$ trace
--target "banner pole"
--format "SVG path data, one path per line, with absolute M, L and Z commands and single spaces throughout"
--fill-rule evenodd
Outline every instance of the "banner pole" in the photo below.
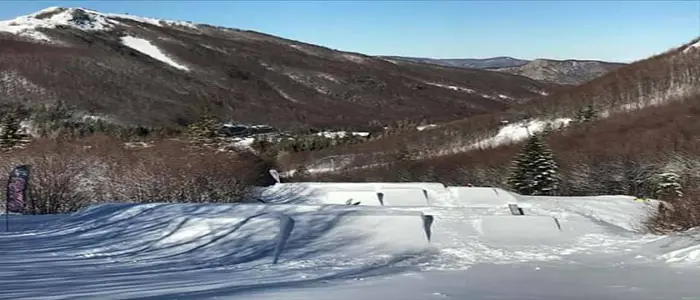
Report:
M 8 207 L 9 202 L 6 196 L 5 213 L 5 218 L 6 232 L 9 232 L 9 205 Z
M 6 194 L 5 201 L 6 199 L 5 206 L 5 218 L 6 232 L 9 232 L 9 192 L 10 191 L 6 190 Z M 10 174 L 8 178 L 8 189 L 9 187 L 9 183 L 11 182 L 12 174 Z

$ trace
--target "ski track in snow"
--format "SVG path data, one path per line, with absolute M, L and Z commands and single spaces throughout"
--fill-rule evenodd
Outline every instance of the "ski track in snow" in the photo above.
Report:
M 700 274 L 695 264 L 700 260 L 700 241 L 694 231 L 668 236 L 656 236 L 640 232 L 638 223 L 658 202 L 637 202 L 626 196 L 570 197 L 526 197 L 488 188 L 465 189 L 456 194 L 435 183 L 301 183 L 276 185 L 259 189 L 266 205 L 252 199 L 250 204 L 111 204 L 94 206 L 70 215 L 30 216 L 10 216 L 10 232 L 0 232 L 0 279 L 3 283 L 0 299 L 236 299 L 245 295 L 245 299 L 349 299 L 353 296 L 371 299 L 575 299 L 682 299 L 700 294 L 700 288 L 689 279 Z M 353 191 L 383 191 L 388 205 L 402 205 L 392 195 L 411 198 L 410 193 L 418 191 L 430 205 L 414 206 L 380 206 L 376 203 L 363 203 L 357 206 L 327 204 L 344 200 L 343 191 L 352 196 Z M 514 201 L 523 209 L 526 216 L 513 216 L 503 204 Z M 429 232 L 424 225 L 425 214 L 435 217 Z M 328 191 L 335 191 L 338 199 L 329 198 Z M 278 253 L 279 264 L 271 264 Z

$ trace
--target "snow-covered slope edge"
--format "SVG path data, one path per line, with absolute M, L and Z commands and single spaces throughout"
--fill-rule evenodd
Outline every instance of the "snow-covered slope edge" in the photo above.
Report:
M 122 297 L 192 299 L 233 296 L 244 293 L 254 299 L 280 298 L 268 292 L 306 291 L 301 299 L 335 296 L 328 288 L 341 286 L 360 288 L 357 284 L 362 283 L 371 300 L 382 296 L 380 287 L 401 278 L 425 277 L 414 286 L 434 286 L 429 278 L 441 278 L 442 285 L 431 292 L 401 293 L 397 299 L 424 299 L 442 295 L 454 295 L 464 283 L 446 279 L 468 276 L 476 270 L 480 273 L 498 270 L 506 263 L 511 271 L 522 273 L 522 268 L 555 274 L 562 280 L 592 268 L 616 273 L 621 278 L 647 270 L 656 270 L 652 274 L 678 274 L 668 270 L 669 256 L 695 252 L 690 241 L 682 245 L 677 237 L 648 235 L 627 224 L 637 222 L 655 202 L 638 202 L 628 197 L 516 197 L 527 216 L 514 216 L 504 207 L 441 206 L 456 201 L 449 192 L 439 193 L 440 183 L 371 183 L 380 186 L 431 189 L 434 205 L 418 207 L 323 205 L 323 191 L 367 190 L 367 184 L 341 183 L 280 184 L 262 189 L 291 198 L 279 200 L 290 204 L 110 204 L 91 207 L 58 220 L 39 220 L 45 225 L 32 230 L 0 234 L 0 249 L 6 258 L 0 267 L 0 278 L 5 284 L 0 299 L 108 297 L 118 290 Z M 426 237 L 425 215 L 433 215 L 430 243 Z M 482 296 L 473 299 L 486 299 L 504 291 L 498 288 L 484 290 Z M 508 286 L 518 279 L 500 276 L 499 285 Z M 562 230 L 553 223 L 543 222 L 555 216 Z M 288 238 L 280 254 L 280 236 Z M 271 259 L 279 253 L 279 263 L 273 264 Z M 669 291 L 655 291 L 668 298 Z M 523 291 L 519 295 L 532 295 L 532 291 Z M 609 288 L 596 284 L 594 290 Z M 594 283 L 578 281 L 577 286 Z M 607 292 L 627 296 L 616 290 Z M 287 217 L 294 222 L 280 222 Z M 636 295 L 636 299 L 652 299 Z M 696 266 L 683 272 L 693 272 Z

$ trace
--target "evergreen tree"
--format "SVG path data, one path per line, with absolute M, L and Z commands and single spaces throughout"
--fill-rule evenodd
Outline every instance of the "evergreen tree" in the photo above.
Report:
M 580 109 L 576 112 L 576 113 L 572 122 L 577 124 L 586 123 L 592 121 L 598 118 L 599 116 L 599 112 L 597 108 L 593 105 L 592 104 Z
M 654 191 L 655 195 L 658 199 L 666 201 L 675 200 L 683 196 L 682 187 L 680 181 L 680 176 L 675 173 L 671 172 L 667 172 L 656 175 L 655 181 L 656 181 L 655 189 Z
M 518 193 L 524 195 L 553 195 L 557 192 L 559 181 L 557 172 L 558 166 L 555 160 L 552 152 L 548 147 L 540 135 L 532 135 L 527 142 L 521 151 L 515 158 L 508 181 L 508 184 Z
M 205 143 L 211 143 L 215 142 L 218 135 L 219 123 L 217 119 L 213 115 L 212 116 L 207 108 L 204 112 L 199 120 L 194 123 L 190 124 L 187 131 L 189 136 L 194 140 L 198 142 Z
M 256 137 L 251 144 L 251 147 L 257 152 L 259 156 L 265 159 L 269 159 L 276 160 L 279 153 L 279 149 L 274 143 L 269 140 L 264 138 Z

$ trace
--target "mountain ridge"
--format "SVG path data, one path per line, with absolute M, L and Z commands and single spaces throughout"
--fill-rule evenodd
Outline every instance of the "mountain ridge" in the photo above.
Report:
M 0 96 L 5 102 L 50 103 L 61 100 L 90 114 L 103 115 L 120 122 L 153 126 L 183 126 L 194 120 L 205 107 L 232 122 L 266 124 L 282 127 L 337 127 L 379 125 L 407 119 L 446 121 L 504 109 L 513 103 L 540 97 L 559 86 L 540 82 L 522 76 L 483 71 L 414 64 L 398 64 L 363 54 L 341 51 L 248 30 L 97 12 L 89 9 L 52 7 L 39 12 L 0 23 L 0 69 L 13 76 L 12 86 L 0 87 Z
M 599 77 L 609 72 L 627 64 L 606 62 L 591 60 L 576 60 L 572 59 L 564 60 L 540 59 L 536 59 L 525 64 L 518 66 L 495 69 L 497 71 L 520 75 L 545 82 L 566 85 L 579 85 Z
M 598 77 L 620 66 L 626 65 L 626 63 L 610 62 L 600 60 L 580 59 L 557 59 L 539 58 L 531 60 L 521 59 L 506 56 L 478 59 L 473 58 L 451 59 L 440 59 L 413 57 L 391 56 L 381 56 L 382 58 L 397 61 L 407 61 L 419 63 L 440 65 L 444 66 L 460 68 L 472 68 L 497 71 L 518 75 L 545 82 L 563 85 L 577 85 Z
M 512 155 L 512 147 L 528 136 L 525 129 L 530 126 L 531 133 L 545 128 L 547 123 L 566 129 L 567 124 L 579 113 L 591 107 L 595 108 L 603 119 L 612 116 L 624 123 L 627 118 L 636 118 L 637 111 L 643 110 L 647 116 L 658 106 L 666 106 L 679 101 L 695 101 L 700 93 L 698 86 L 700 79 L 699 59 L 700 55 L 700 37 L 680 46 L 672 48 L 663 53 L 622 66 L 606 74 L 582 84 L 559 89 L 534 101 L 515 104 L 505 110 L 435 125 L 425 130 L 406 130 L 400 133 L 386 136 L 363 144 L 343 148 L 331 149 L 313 154 L 311 158 L 301 156 L 288 158 L 291 165 L 310 159 L 315 160 L 328 156 L 344 156 L 352 158 L 352 166 L 370 165 L 391 161 L 393 154 L 382 149 L 410 149 L 413 160 L 442 160 L 451 161 L 451 156 L 457 161 L 462 158 L 474 156 L 485 161 L 491 161 L 497 158 L 488 156 L 501 148 L 509 149 L 505 156 Z
M 530 61 L 506 56 L 501 56 L 489 58 L 460 58 L 442 59 L 418 57 L 394 56 L 378 56 L 385 59 L 411 61 L 421 63 L 435 64 L 452 67 L 470 68 L 485 69 L 507 67 L 517 66 L 525 64 Z

